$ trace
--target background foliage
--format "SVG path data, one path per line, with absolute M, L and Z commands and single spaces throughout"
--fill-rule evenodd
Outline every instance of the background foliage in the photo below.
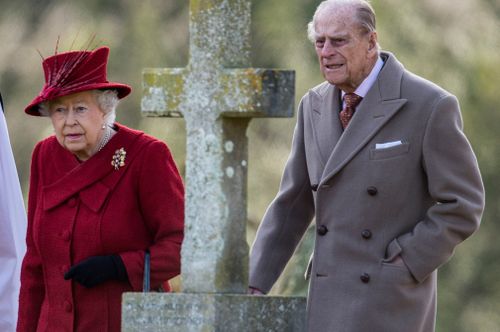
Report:
M 390 50 L 412 71 L 435 82 L 457 95 L 461 102 L 466 132 L 477 154 L 487 193 L 487 205 L 481 230 L 459 247 L 454 258 L 440 270 L 438 332 L 500 331 L 500 246 L 496 240 L 499 231 L 500 195 L 496 175 L 500 161 L 498 138 L 500 71 L 500 2 L 496 0 L 422 0 L 418 1 L 372 0 L 378 16 L 379 40 L 383 49 Z M 122 102 L 118 111 L 118 121 L 156 136 L 168 143 L 182 173 L 185 167 L 185 133 L 183 119 L 142 119 L 140 112 L 141 70 L 145 67 L 182 67 L 188 63 L 188 1 L 162 0 L 102 0 L 68 1 L 61 0 L 15 1 L 0 0 L 0 89 L 4 97 L 5 110 L 23 191 L 26 196 L 31 151 L 37 141 L 53 132 L 48 119 L 27 117 L 22 110 L 44 85 L 38 49 L 45 58 L 54 53 L 57 37 L 61 36 L 60 51 L 69 50 L 71 43 L 80 46 L 95 32 L 101 43 L 111 47 L 108 71 L 112 80 L 131 84 L 135 92 Z M 311 87 L 322 81 L 312 47 L 306 38 L 305 27 L 320 0 L 253 0 L 253 63 L 255 67 L 278 67 L 296 70 L 296 96 L 297 100 Z M 248 131 L 250 146 L 249 170 L 248 241 L 252 242 L 260 219 L 277 191 L 282 170 L 288 154 L 295 119 L 253 119 Z M 288 295 L 306 295 L 307 286 L 301 275 L 312 247 L 313 234 L 310 230 L 273 292 Z

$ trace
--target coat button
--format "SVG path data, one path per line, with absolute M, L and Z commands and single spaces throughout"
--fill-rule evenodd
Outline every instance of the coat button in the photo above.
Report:
M 75 198 L 71 198 L 67 201 L 67 205 L 70 207 L 75 207 L 76 205 L 76 200 Z
M 374 196 L 378 193 L 378 189 L 376 187 L 372 186 L 371 186 L 367 188 L 367 193 L 372 196 Z
M 362 231 L 361 234 L 364 239 L 370 239 L 372 236 L 372 232 L 370 230 L 366 229 Z
M 370 275 L 366 273 L 363 273 L 360 277 L 361 281 L 364 283 L 368 283 L 370 280 Z
M 318 184 L 312 184 L 311 187 L 312 192 L 313 191 L 317 191 L 318 187 Z
M 65 311 L 67 312 L 71 312 L 73 308 L 72 303 L 66 300 L 65 300 L 63 304 L 64 308 Z
M 68 242 L 70 240 L 71 236 L 71 235 L 70 231 L 66 230 L 61 233 L 61 237 L 64 241 Z
M 321 236 L 325 235 L 328 231 L 327 227 L 324 225 L 322 225 L 318 227 L 317 232 L 320 236 Z

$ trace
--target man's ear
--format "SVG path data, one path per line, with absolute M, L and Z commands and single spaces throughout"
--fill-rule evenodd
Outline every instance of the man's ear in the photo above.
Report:
M 370 53 L 375 52 L 377 51 L 378 39 L 377 32 L 375 31 L 371 31 L 373 32 L 369 32 L 369 37 L 368 35 L 369 41 L 369 46 L 367 52 Z

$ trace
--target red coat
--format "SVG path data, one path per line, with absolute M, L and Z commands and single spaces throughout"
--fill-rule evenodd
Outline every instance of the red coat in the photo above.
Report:
M 31 172 L 28 212 L 27 252 L 22 265 L 18 331 L 120 331 L 121 296 L 124 291 L 142 291 L 144 260 L 144 250 L 149 249 L 151 253 L 151 288 L 157 287 L 166 280 L 180 274 L 180 252 L 183 235 L 184 207 L 184 193 L 182 181 L 167 146 L 162 142 L 141 132 L 117 124 L 118 132 L 103 149 L 80 165 L 75 157 L 58 143 L 53 135 L 37 144 L 33 153 Z M 120 254 L 127 271 L 129 282 L 108 281 L 92 288 L 85 288 L 72 280 L 66 281 L 63 277 L 71 266 L 89 257 L 110 254 Z M 120 147 L 126 151 L 125 165 L 117 170 L 110 164 L 113 156 Z

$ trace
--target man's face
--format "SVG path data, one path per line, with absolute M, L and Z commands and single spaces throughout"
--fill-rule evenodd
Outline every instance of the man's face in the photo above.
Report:
M 377 37 L 376 32 L 365 33 L 361 30 L 354 17 L 354 10 L 349 8 L 331 9 L 333 8 L 325 8 L 319 14 L 316 20 L 315 25 L 316 36 L 315 41 L 315 48 L 319 61 L 321 70 L 325 79 L 347 93 L 353 92 L 369 74 L 377 58 Z

